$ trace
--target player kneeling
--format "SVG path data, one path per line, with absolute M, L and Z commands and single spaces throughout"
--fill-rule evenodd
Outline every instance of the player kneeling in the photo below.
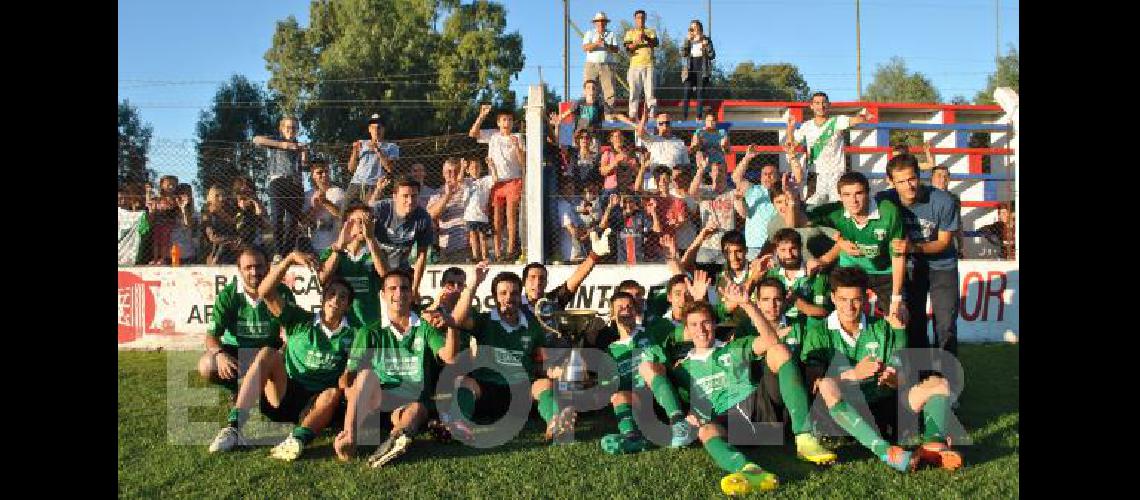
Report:
M 823 399 L 833 420 L 860 443 L 893 468 L 905 472 L 912 471 L 921 461 L 952 470 L 961 466 L 962 460 L 958 453 L 949 449 L 945 434 L 949 403 L 949 384 L 941 376 L 932 376 L 907 391 L 905 395 L 908 406 L 914 412 L 922 411 L 926 442 L 917 453 L 889 444 L 871 424 L 843 399 L 840 386 L 855 384 L 871 407 L 874 418 L 879 421 L 890 421 L 897 416 L 897 408 L 892 404 L 898 396 L 897 351 L 906 347 L 905 325 L 895 316 L 877 318 L 864 314 L 864 303 L 868 282 L 866 273 L 860 268 L 837 268 L 830 276 L 832 301 L 836 309 L 825 322 L 809 329 L 803 344 L 802 357 L 811 380 L 819 380 L 813 385 Z M 841 372 L 836 376 L 822 377 L 837 354 L 853 367 Z
M 320 315 L 315 315 L 295 305 L 282 302 L 275 288 L 292 265 L 307 265 L 312 269 L 318 265 L 314 256 L 293 252 L 272 269 L 257 289 L 269 311 L 285 329 L 286 339 L 284 350 L 280 352 L 269 347 L 262 348 L 248 370 L 240 388 L 234 408 L 229 412 L 229 425 L 221 430 L 209 447 L 211 453 L 228 450 L 246 443 L 240 431 L 260 394 L 260 411 L 271 420 L 279 422 L 299 422 L 291 434 L 271 451 L 270 457 L 288 461 L 295 460 L 320 431 L 332 421 L 342 402 L 343 392 L 337 385 L 337 379 L 343 371 L 354 335 L 346 316 L 353 298 L 353 289 L 343 279 L 335 277 L 324 287 Z
M 390 406 L 405 402 L 391 411 L 390 419 L 393 427 L 387 439 L 368 457 L 368 466 L 375 468 L 385 465 L 406 452 L 419 428 L 427 420 L 428 410 L 426 404 L 430 397 L 436 375 L 442 363 L 453 363 L 458 344 L 456 331 L 444 323 L 443 315 L 436 311 L 425 312 L 422 318 L 412 311 L 411 275 L 401 270 L 387 272 L 381 282 L 381 294 L 387 313 L 378 321 L 359 329 L 353 342 L 343 381 L 347 389 L 348 404 L 343 429 L 333 442 L 338 459 L 347 460 L 353 455 L 359 426 L 369 414 L 380 408 L 382 401 L 389 400 Z

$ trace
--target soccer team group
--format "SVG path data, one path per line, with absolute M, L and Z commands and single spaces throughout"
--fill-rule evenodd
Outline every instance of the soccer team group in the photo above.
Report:
M 907 308 L 901 302 L 907 256 L 916 244 L 907 236 L 926 229 L 904 211 L 931 194 L 919 183 L 917 159 L 902 153 L 887 163 L 893 197 L 872 202 L 868 180 L 856 171 L 840 175 L 834 188 L 840 201 L 805 208 L 791 188 L 795 227 L 818 226 L 836 229 L 834 249 L 818 259 L 806 258 L 801 233 L 791 226 L 775 233 L 771 251 L 749 261 L 742 233 L 728 230 L 721 239 L 725 267 L 715 279 L 695 265 L 695 252 L 679 253 L 671 236 L 661 238 L 672 276 L 663 292 L 647 296 L 645 287 L 633 280 L 623 280 L 610 300 L 610 324 L 588 335 L 584 344 L 610 355 L 617 368 L 613 379 L 597 381 L 613 389 L 609 400 L 618 428 L 599 443 L 606 453 L 636 453 L 650 448 L 634 410 L 650 407 L 671 426 L 670 446 L 679 447 L 698 439 L 716 464 L 728 473 L 719 484 L 728 495 L 777 488 L 778 477 L 749 460 L 727 439 L 730 419 L 779 414 L 793 435 L 798 458 L 816 464 L 834 463 L 837 454 L 820 442 L 818 426 L 837 426 L 895 470 L 907 472 L 922 464 L 953 470 L 963 465 L 961 455 L 949 447 L 947 421 L 952 418 L 950 384 L 936 371 L 900 386 L 900 350 L 908 347 Z M 351 459 L 364 429 L 379 427 L 378 419 L 390 419 L 392 430 L 366 461 L 372 467 L 381 467 L 406 452 L 414 437 L 426 428 L 463 442 L 472 442 L 481 428 L 472 424 L 499 420 L 511 404 L 511 388 L 525 386 L 546 428 L 546 438 L 557 442 L 574 428 L 578 413 L 572 405 L 560 405 L 556 390 L 564 368 L 546 351 L 552 344 L 548 313 L 565 308 L 599 259 L 611 253 L 609 238 L 592 234 L 592 250 L 564 284 L 547 291 L 547 270 L 541 263 L 528 264 L 520 275 L 501 271 L 491 281 L 492 306 L 480 311 L 475 293 L 490 273 L 486 261 L 474 266 L 470 284 L 465 271 L 455 266 L 442 274 L 440 295 L 423 307 L 408 270 L 385 268 L 384 250 L 375 237 L 375 221 L 368 205 L 349 206 L 339 240 L 319 257 L 295 251 L 271 267 L 259 248 L 243 248 L 238 259 L 239 279 L 217 295 L 211 328 L 198 369 L 202 376 L 233 391 L 228 422 L 208 447 L 211 454 L 249 445 L 241 432 L 255 406 L 271 421 L 295 423 L 293 431 L 269 452 L 271 457 L 291 462 L 326 428 L 341 427 L 332 444 L 339 460 Z M 320 277 L 322 297 L 316 314 L 299 307 L 283 280 L 292 266 L 307 266 Z M 909 414 L 922 425 L 921 444 L 910 450 L 897 445 L 898 414 Z M 468 373 L 442 379 L 440 372 L 468 356 L 489 360 Z M 823 398 L 825 414 L 811 412 L 813 397 Z M 878 297 L 878 312 L 868 305 L 868 289 Z

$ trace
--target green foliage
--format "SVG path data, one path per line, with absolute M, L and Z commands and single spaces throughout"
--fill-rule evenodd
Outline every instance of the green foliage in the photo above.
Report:
M 905 62 L 901 57 L 893 57 L 885 64 L 878 65 L 871 82 L 863 96 L 864 100 L 880 102 L 912 102 L 935 103 L 941 102 L 941 96 L 930 80 L 920 72 L 910 72 L 907 68 Z
M 999 87 L 1009 87 L 1019 94 L 1019 52 L 1017 48 L 1010 44 L 1007 54 L 996 59 L 996 71 L 988 76 L 986 88 L 978 93 L 975 97 L 975 104 L 996 104 L 993 98 L 994 91 Z
M 156 173 L 146 167 L 148 154 L 153 133 L 153 127 L 149 124 L 142 121 L 137 107 L 132 106 L 127 99 L 118 104 L 118 141 L 117 154 L 118 172 L 117 179 L 120 186 L 127 182 L 143 182 L 155 180 Z
M 808 84 L 795 64 L 787 63 L 756 64 L 750 60 L 738 64 L 734 70 L 727 78 L 727 85 L 731 98 L 738 99 L 776 100 L 783 101 L 804 101 L 809 99 L 810 91 Z
M 213 98 L 210 109 L 200 112 L 197 127 L 197 191 L 203 193 L 211 186 L 217 184 L 228 186 L 234 177 L 241 175 L 251 175 L 257 185 L 264 185 L 265 165 L 265 155 L 253 148 L 250 142 L 255 135 L 272 135 L 276 130 L 281 108 L 273 101 L 265 89 L 252 83 L 244 76 L 235 74 L 226 82 L 220 85 Z

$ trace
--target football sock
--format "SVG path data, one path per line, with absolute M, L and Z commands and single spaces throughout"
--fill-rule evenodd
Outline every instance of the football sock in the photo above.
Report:
M 878 432 L 852 408 L 846 402 L 841 400 L 828 410 L 830 414 L 836 423 L 877 456 L 882 456 L 889 447 L 889 443 L 882 439 Z

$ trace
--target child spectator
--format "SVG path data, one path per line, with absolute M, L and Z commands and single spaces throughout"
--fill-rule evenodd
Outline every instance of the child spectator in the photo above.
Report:
M 468 161 L 467 173 L 471 179 L 461 179 L 466 193 L 466 206 L 463 214 L 463 218 L 469 230 L 468 237 L 472 255 L 472 263 L 488 260 L 487 251 L 487 237 L 492 233 L 487 212 L 492 186 L 499 181 L 495 169 L 487 169 L 489 173 L 485 172 L 481 161 L 475 157 Z M 500 256 L 496 251 L 495 259 L 499 260 Z

